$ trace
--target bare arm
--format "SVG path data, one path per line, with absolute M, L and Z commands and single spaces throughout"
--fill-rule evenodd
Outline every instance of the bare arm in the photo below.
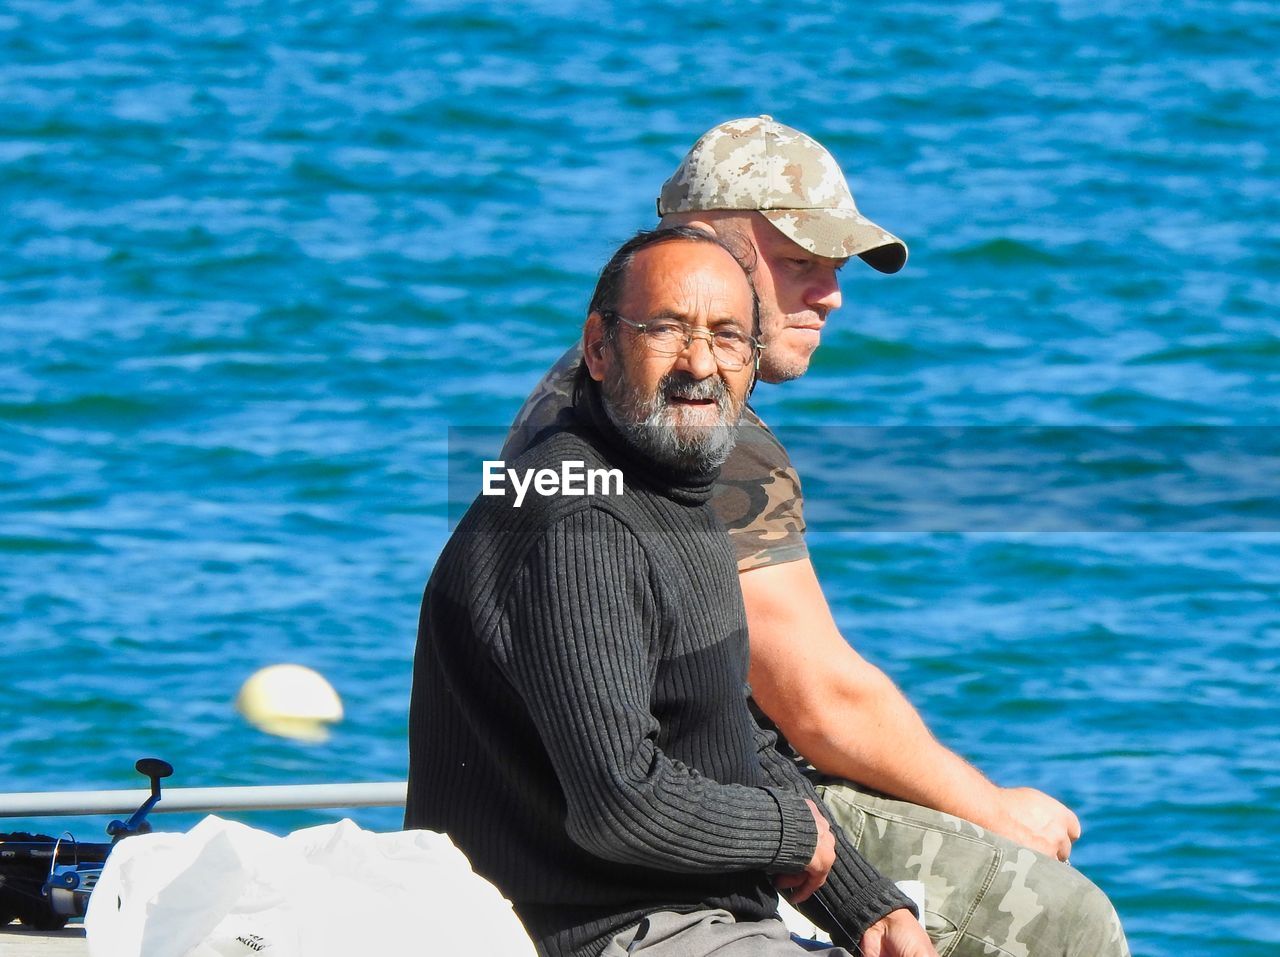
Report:
M 898 798 L 961 817 L 1049 855 L 1065 860 L 1081 830 L 1072 811 L 1042 792 L 1028 788 L 1001 788 L 935 739 L 911 704 L 882 671 L 858 655 L 841 636 L 823 595 L 811 562 L 805 560 L 753 569 L 740 575 L 750 632 L 750 680 L 756 700 L 798 750 L 822 772 L 854 781 Z

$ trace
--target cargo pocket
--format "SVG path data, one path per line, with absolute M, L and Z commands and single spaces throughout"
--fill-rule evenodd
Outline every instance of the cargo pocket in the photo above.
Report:
M 978 831 L 974 826 L 938 812 L 889 799 L 880 799 L 843 786 L 819 787 L 825 804 L 853 844 L 875 868 L 892 881 L 917 880 L 924 884 L 926 894 L 924 924 L 941 957 L 949 957 L 961 943 L 972 918 L 992 886 L 1004 856 L 1000 849 L 976 836 L 963 833 L 961 829 Z M 895 813 L 896 807 L 920 812 L 918 816 Z

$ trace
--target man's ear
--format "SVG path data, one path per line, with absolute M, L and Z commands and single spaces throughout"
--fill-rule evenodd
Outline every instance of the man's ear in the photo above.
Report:
M 606 330 L 602 316 L 594 310 L 588 317 L 583 330 L 583 355 L 590 377 L 600 383 L 605 379 L 611 360 L 609 344 L 606 340 Z
M 685 226 L 698 229 L 713 236 L 718 236 L 714 223 L 715 217 L 705 212 L 699 213 L 690 212 L 669 214 L 661 220 L 659 226 Z

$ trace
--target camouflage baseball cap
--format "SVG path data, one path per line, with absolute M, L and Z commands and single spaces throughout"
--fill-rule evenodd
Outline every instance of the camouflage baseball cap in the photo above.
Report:
M 658 201 L 658 214 L 713 210 L 751 210 L 758 211 L 787 237 L 811 252 L 834 259 L 856 255 L 881 272 L 892 273 L 901 269 L 908 257 L 905 243 L 859 213 L 840 168 L 829 152 L 809 136 L 764 116 L 727 121 L 711 129 L 697 141 L 662 188 Z

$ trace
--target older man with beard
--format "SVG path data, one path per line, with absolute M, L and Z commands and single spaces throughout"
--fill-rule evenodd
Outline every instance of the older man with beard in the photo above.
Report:
M 806 548 L 802 487 L 786 450 L 749 407 L 735 448 L 721 470 L 713 500 L 734 544 L 750 629 L 750 679 L 756 702 L 797 752 L 815 767 L 823 799 L 866 857 L 894 880 L 917 879 L 926 885 L 926 924 L 939 950 L 954 957 L 1017 953 L 1061 957 L 1127 957 L 1129 950 L 1117 916 L 1105 894 L 1066 862 L 1081 827 L 1072 810 L 1036 788 L 999 786 L 935 738 L 905 696 L 883 672 L 856 652 L 834 621 Z M 759 379 L 778 384 L 805 374 L 829 318 L 843 304 L 838 272 L 855 256 L 881 273 L 896 273 L 907 261 L 906 245 L 860 212 L 834 156 L 813 139 L 766 116 L 723 122 L 700 137 L 659 192 L 661 224 L 697 226 L 742 245 L 753 254 L 753 277 L 761 302 Z M 509 460 L 534 443 L 566 413 L 579 351 L 574 347 L 548 371 L 520 410 L 502 453 Z
M 605 267 L 590 305 L 572 409 L 563 426 L 514 463 L 516 469 L 556 469 L 563 463 L 622 471 L 625 492 L 619 496 L 533 495 L 518 508 L 511 497 L 477 497 L 441 554 L 423 598 L 410 718 L 410 774 L 405 826 L 444 830 L 509 898 L 542 954 L 582 956 L 800 955 L 775 911 L 780 889 L 840 942 L 865 954 L 937 957 L 907 900 L 832 827 L 814 789 L 755 723 L 748 710 L 746 623 L 731 545 L 709 502 L 717 470 L 728 454 L 756 368 L 758 301 L 745 271 L 724 243 L 699 230 L 679 228 L 642 233 L 623 246 Z

